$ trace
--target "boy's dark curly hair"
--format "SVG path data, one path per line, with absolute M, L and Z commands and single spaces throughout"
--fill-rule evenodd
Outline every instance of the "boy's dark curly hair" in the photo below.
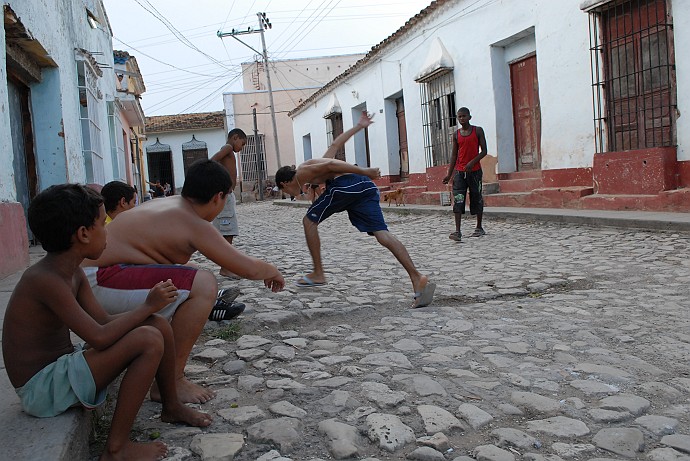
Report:
M 135 193 L 135 189 L 131 186 L 121 181 L 115 180 L 105 184 L 101 190 L 101 195 L 103 196 L 105 208 L 107 212 L 111 212 L 115 210 L 121 199 L 124 198 L 126 202 L 130 202 L 134 197 Z
M 88 187 L 78 184 L 62 184 L 52 186 L 40 193 L 32 200 L 28 209 L 28 218 L 29 226 L 35 237 L 40 241 L 43 248 L 48 252 L 61 252 L 69 250 L 72 245 L 72 238 L 78 229 L 83 226 L 88 228 L 93 226 L 100 213 L 100 206 L 104 203 L 103 198 L 99 193 Z
M 286 182 L 290 182 L 294 177 L 296 173 L 296 168 L 293 166 L 283 166 L 276 172 L 275 179 L 276 185 L 282 190 L 282 183 Z

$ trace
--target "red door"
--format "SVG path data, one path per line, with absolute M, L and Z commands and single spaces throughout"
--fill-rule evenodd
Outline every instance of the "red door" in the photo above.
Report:
M 396 99 L 396 114 L 398 122 L 398 128 L 400 152 L 399 151 L 400 161 L 400 180 L 406 180 L 409 176 L 409 164 L 408 149 L 404 103 L 403 99 L 401 98 Z
M 541 169 L 540 143 L 541 121 L 538 87 L 536 54 L 511 64 L 510 69 L 516 156 L 517 171 Z

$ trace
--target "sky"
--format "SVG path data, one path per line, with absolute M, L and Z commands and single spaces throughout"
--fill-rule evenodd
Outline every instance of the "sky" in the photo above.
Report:
M 231 37 L 219 38 L 216 32 L 245 31 L 250 27 L 257 32 L 236 36 L 255 50 L 262 51 L 257 12 L 264 12 L 272 27 L 264 33 L 269 60 L 289 59 L 359 53 L 365 53 L 400 28 L 410 18 L 430 4 L 432 0 L 103 0 L 113 33 L 113 47 L 136 57 L 146 88 L 141 101 L 146 116 L 215 111 L 223 110 L 222 93 L 242 91 L 240 63 L 255 61 L 256 52 Z

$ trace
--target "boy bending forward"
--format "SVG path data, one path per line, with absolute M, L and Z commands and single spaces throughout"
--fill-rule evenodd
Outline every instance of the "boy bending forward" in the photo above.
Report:
M 175 349 L 170 323 L 155 313 L 178 297 L 177 289 L 170 280 L 157 283 L 150 291 L 144 303 L 136 309 L 121 315 L 108 315 L 96 301 L 80 265 L 84 258 L 97 259 L 106 246 L 105 213 L 102 197 L 93 190 L 77 184 L 51 186 L 33 200 L 28 211 L 29 226 L 47 252 L 45 257 L 25 271 L 12 293 L 4 319 L 2 346 L 7 375 L 18 393 L 24 412 L 39 417 L 55 416 L 74 406 L 93 408 L 104 402 L 107 386 L 126 370 L 121 383 L 110 431 L 101 460 L 130 459 L 160 459 L 168 451 L 162 442 L 136 444 L 128 439 L 131 427 L 154 377 L 161 391 L 163 404 L 161 419 L 167 422 L 180 422 L 202 427 L 211 424 L 210 416 L 186 406 L 178 400 L 175 376 Z M 89 345 L 85 348 L 72 346 L 70 338 L 70 329 Z

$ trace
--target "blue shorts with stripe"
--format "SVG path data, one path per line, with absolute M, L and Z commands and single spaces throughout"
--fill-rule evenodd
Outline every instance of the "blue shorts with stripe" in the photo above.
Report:
M 312 205 L 307 212 L 307 218 L 314 222 L 319 223 L 336 213 L 347 211 L 351 223 L 361 232 L 371 233 L 382 230 L 388 230 L 381 211 L 379 190 L 375 183 L 366 176 L 354 174 L 344 174 L 326 182 L 326 189 L 322 194 Z

